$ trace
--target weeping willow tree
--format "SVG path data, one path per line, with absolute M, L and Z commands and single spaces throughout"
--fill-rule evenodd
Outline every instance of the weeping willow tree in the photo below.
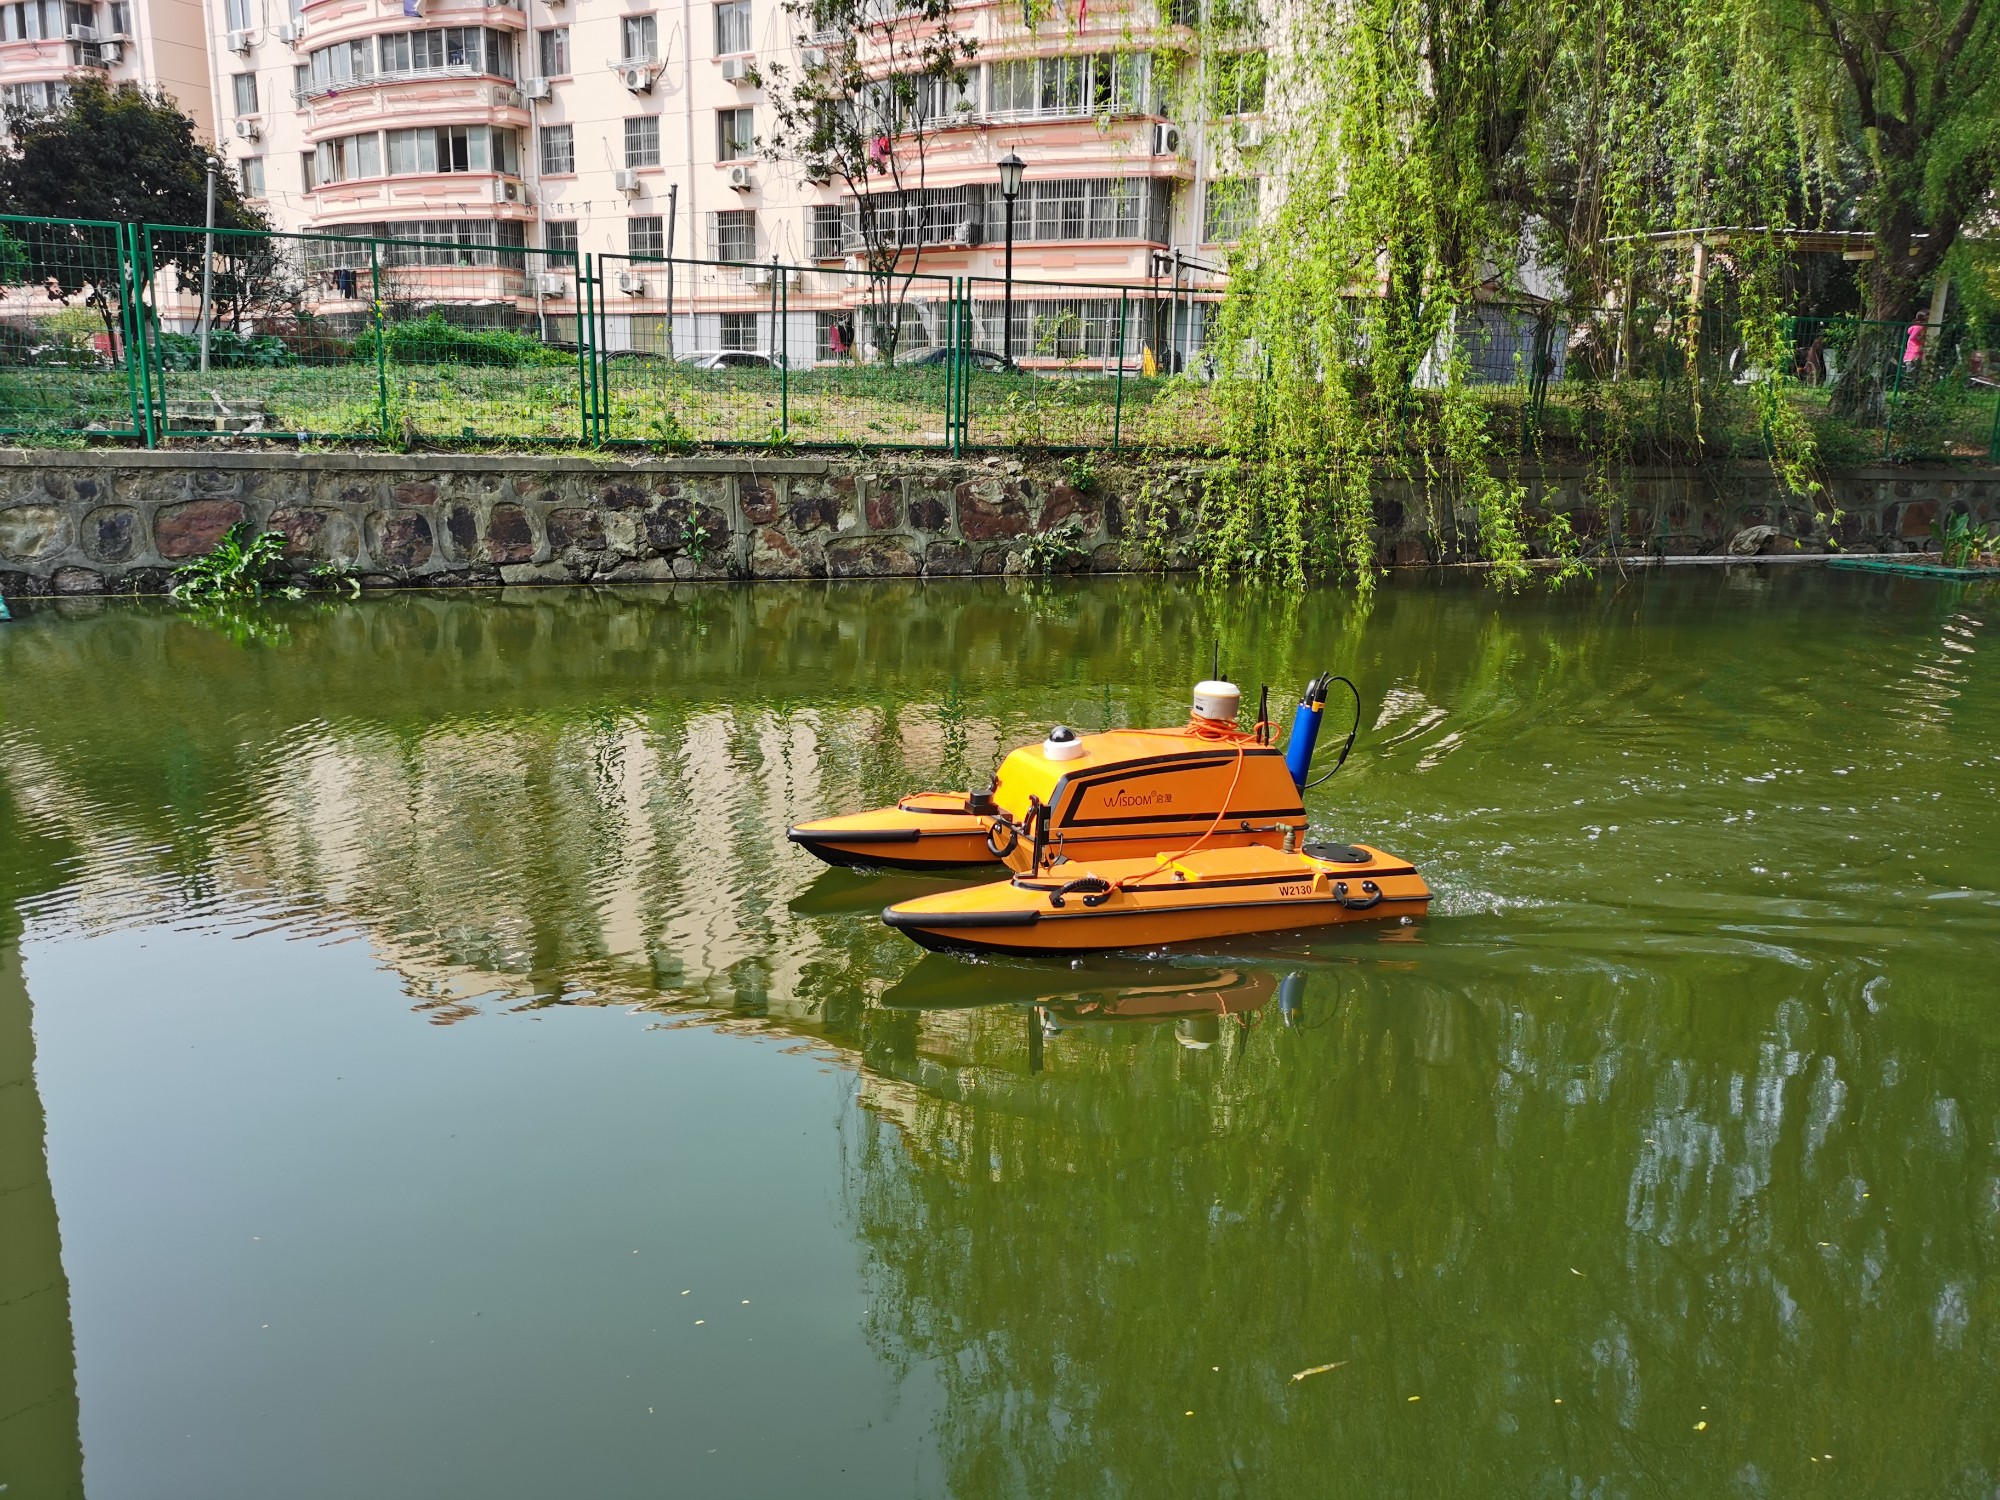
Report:
M 1376 566 L 1373 509 L 1386 477 L 1423 501 L 1441 554 L 1484 557 L 1503 586 L 1520 581 L 1535 553 L 1574 561 L 1579 544 L 1562 515 L 1537 516 L 1508 468 L 1494 403 L 1476 390 L 1468 345 L 1483 313 L 1533 321 L 1525 400 L 1540 407 L 1560 341 L 1567 401 L 1587 409 L 1587 450 L 1600 498 L 1614 502 L 1633 450 L 1637 351 L 1648 349 L 1647 431 L 1673 453 L 1699 459 L 1712 427 L 1714 336 L 1703 311 L 1726 306 L 1737 371 L 1725 394 L 1748 407 L 1781 480 L 1801 497 L 1816 494 L 1814 434 L 1780 390 L 1790 362 L 1788 227 L 1876 227 L 1888 257 L 1868 307 L 1903 317 L 1916 285 L 1968 218 L 1990 204 L 2000 145 L 1990 57 L 2000 9 L 1988 0 L 1557 0 L 1283 0 L 1262 21 L 1216 12 L 1203 27 L 1199 64 L 1210 118 L 1227 111 L 1212 97 L 1247 48 L 1265 53 L 1279 129 L 1254 150 L 1223 132 L 1220 150 L 1269 184 L 1269 208 L 1238 249 L 1211 342 L 1226 454 L 1202 502 L 1203 561 L 1210 570 L 1343 574 L 1366 590 Z M 1704 230 L 1728 225 L 1712 254 Z

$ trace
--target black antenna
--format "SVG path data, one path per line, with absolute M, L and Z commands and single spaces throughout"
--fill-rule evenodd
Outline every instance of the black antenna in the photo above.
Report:
M 1211 680 L 1220 680 L 1219 653 L 1219 637 L 1217 637 L 1213 645 Z

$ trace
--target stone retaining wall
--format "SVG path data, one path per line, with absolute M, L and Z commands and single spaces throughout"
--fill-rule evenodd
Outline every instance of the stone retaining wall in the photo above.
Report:
M 1074 520 L 1081 531 L 1075 565 L 1109 571 L 1173 564 L 1185 501 L 1202 476 L 1195 462 L 1103 463 L 1086 491 L 1059 460 L 957 460 L 901 456 L 725 457 L 642 460 L 350 454 L 0 450 L 0 594 L 159 591 L 175 566 L 207 551 L 238 520 L 283 533 L 299 565 L 334 564 L 372 586 L 864 576 L 951 576 L 1024 570 L 1027 539 Z M 1867 469 L 1834 477 L 1837 525 L 1782 494 L 1766 469 L 1746 466 L 1699 472 L 1636 471 L 1621 507 L 1590 505 L 1583 472 L 1552 468 L 1524 473 L 1537 512 L 1565 512 L 1594 551 L 1691 556 L 1749 544 L 1766 549 L 1919 551 L 1938 515 L 1965 509 L 1981 519 L 2000 519 L 2000 469 Z M 1388 565 L 1424 565 L 1463 556 L 1471 519 L 1402 482 L 1385 482 L 1375 505 L 1380 552 Z

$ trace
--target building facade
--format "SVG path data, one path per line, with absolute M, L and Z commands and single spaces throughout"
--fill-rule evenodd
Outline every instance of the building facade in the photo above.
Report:
M 0 6 L 0 108 L 44 109 L 60 102 L 67 90 L 67 79 L 79 69 L 101 70 L 114 82 L 135 82 L 164 94 L 206 130 L 215 117 L 203 0 L 13 0 Z
M 941 106 L 926 135 L 921 173 L 901 172 L 902 192 L 862 213 L 847 183 L 809 180 L 805 168 L 772 152 L 778 114 L 766 85 L 776 63 L 794 75 L 837 37 L 803 36 L 782 0 L 213 0 L 130 0 L 99 6 L 61 1 L 138 40 L 111 65 L 160 82 L 212 130 L 246 192 L 281 230 L 406 241 L 390 258 L 322 257 L 314 293 L 331 310 L 363 308 L 388 277 L 397 295 L 434 299 L 451 312 L 574 335 L 578 296 L 571 254 L 603 258 L 603 331 L 610 346 L 660 353 L 745 349 L 810 364 L 883 347 L 916 354 L 948 337 L 941 320 L 952 278 L 970 278 L 974 347 L 997 350 L 1011 321 L 1011 355 L 1026 362 L 1097 362 L 1152 351 L 1166 365 L 1198 337 L 1203 298 L 1255 192 L 1239 159 L 1263 106 L 1261 96 L 1235 99 L 1220 131 L 1186 101 L 1207 96 L 1191 27 L 1152 0 L 1071 0 L 1041 16 L 1017 0 L 968 0 L 951 20 L 976 44 L 964 87 Z M 910 242 L 895 261 L 910 279 L 894 331 L 867 309 L 866 240 L 888 215 Z M 6 86 L 52 88 L 103 47 L 66 39 L 7 41 Z M 1012 210 L 1015 281 L 1073 284 L 1020 289 L 1007 320 L 1003 294 L 1008 213 L 997 165 L 1011 151 L 1027 164 Z M 16 77 L 15 50 L 41 71 Z M 722 264 L 664 267 L 665 256 Z

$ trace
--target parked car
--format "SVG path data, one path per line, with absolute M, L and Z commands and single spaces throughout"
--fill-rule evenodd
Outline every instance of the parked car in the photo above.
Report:
M 1014 362 L 996 352 L 976 349 L 966 352 L 966 359 L 973 369 L 984 371 L 1015 371 L 1019 368 Z M 915 357 L 906 362 L 913 367 L 933 367 L 947 364 L 952 356 L 952 351 L 946 348 L 937 348 Z
M 779 362 L 770 355 L 751 351 L 724 350 L 720 351 L 700 351 L 681 356 L 681 362 L 697 369 L 711 370 L 728 369 L 776 369 Z

